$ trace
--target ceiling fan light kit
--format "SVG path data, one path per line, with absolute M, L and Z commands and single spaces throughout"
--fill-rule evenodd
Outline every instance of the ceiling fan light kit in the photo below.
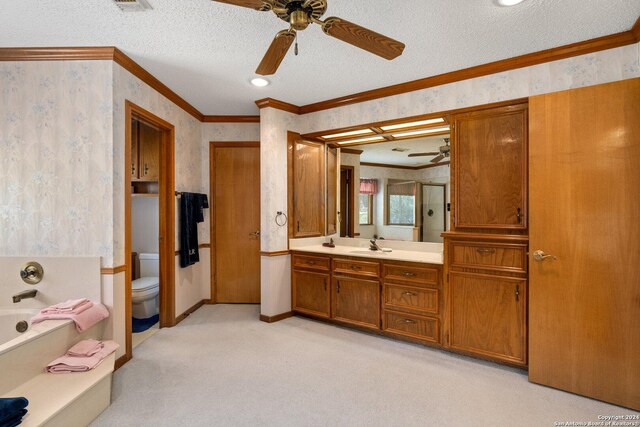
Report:
M 320 20 L 327 8 L 327 0 L 212 0 L 217 2 L 255 9 L 263 12 L 272 11 L 281 19 L 289 23 L 289 29 L 278 32 L 256 70 L 257 75 L 270 75 L 275 73 L 283 60 L 296 37 L 296 31 L 303 31 L 312 23 L 320 25 L 324 33 L 345 42 L 386 59 L 391 60 L 401 55 L 405 47 L 403 43 L 340 18 L 334 17 L 327 18 L 324 22 Z

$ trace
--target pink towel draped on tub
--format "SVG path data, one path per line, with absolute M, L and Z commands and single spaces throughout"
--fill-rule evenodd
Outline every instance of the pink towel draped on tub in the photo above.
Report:
M 93 306 L 93 304 L 90 300 L 85 298 L 70 300 L 45 308 L 40 311 L 43 314 L 50 314 L 71 313 L 78 314 Z
M 86 340 L 79 343 L 74 346 L 63 356 L 56 359 L 46 366 L 46 371 L 52 373 L 85 372 L 95 368 L 108 356 L 116 350 L 119 346 L 113 341 L 104 341 Z M 93 353 L 90 355 L 75 356 L 71 353 L 84 353 Z M 99 347 L 96 352 L 92 351 Z
M 31 320 L 32 325 L 46 320 L 53 320 L 70 319 L 74 321 L 79 332 L 83 332 L 100 321 L 110 316 L 106 307 L 103 304 L 90 302 L 91 306 L 84 308 L 85 304 L 80 306 L 81 311 L 74 310 L 66 312 L 51 312 L 53 306 L 43 309 L 35 316 Z

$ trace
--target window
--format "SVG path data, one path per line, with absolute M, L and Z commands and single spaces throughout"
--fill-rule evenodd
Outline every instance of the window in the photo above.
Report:
M 373 194 L 359 194 L 359 225 L 373 225 Z
M 365 178 L 360 178 L 359 199 L 359 225 L 373 225 L 373 214 L 374 196 L 377 192 L 378 187 L 377 183 L 377 179 Z
M 400 225 L 415 226 L 415 193 L 416 183 L 413 181 L 389 180 L 387 187 L 387 225 Z

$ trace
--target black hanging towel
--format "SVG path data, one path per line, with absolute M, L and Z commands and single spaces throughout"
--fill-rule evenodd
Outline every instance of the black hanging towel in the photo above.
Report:
M 180 204 L 180 267 L 184 268 L 199 262 L 198 239 L 197 222 L 204 222 L 204 216 L 203 209 L 209 207 L 206 194 L 183 192 Z

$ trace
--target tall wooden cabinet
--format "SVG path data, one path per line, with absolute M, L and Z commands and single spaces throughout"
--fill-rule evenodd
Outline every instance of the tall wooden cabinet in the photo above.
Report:
M 338 148 L 327 145 L 326 150 L 326 164 L 327 194 L 326 209 L 327 215 L 326 226 L 326 234 L 331 235 L 337 233 L 337 229 L 338 219 L 337 215 L 338 207 L 337 195 L 338 175 Z
M 456 188 L 454 196 L 455 218 L 455 229 L 527 230 L 526 218 L 527 208 L 526 198 L 527 186 L 527 104 L 496 108 L 471 112 L 454 116 L 453 162 L 454 180 Z
M 526 103 L 461 113 L 452 117 L 452 231 L 444 233 L 447 270 L 447 321 L 445 325 L 445 345 L 451 349 L 489 359 L 520 366 L 527 365 L 527 262 L 528 240 L 527 234 L 528 136 L 528 108 Z
M 290 237 L 311 237 L 324 235 L 325 229 L 325 190 L 326 186 L 325 169 L 325 143 L 303 139 L 297 134 L 289 133 L 288 143 L 289 179 L 289 231 Z
M 159 130 L 135 120 L 132 122 L 131 173 L 132 181 L 158 181 L 159 177 L 160 153 L 160 146 L 161 134 Z

